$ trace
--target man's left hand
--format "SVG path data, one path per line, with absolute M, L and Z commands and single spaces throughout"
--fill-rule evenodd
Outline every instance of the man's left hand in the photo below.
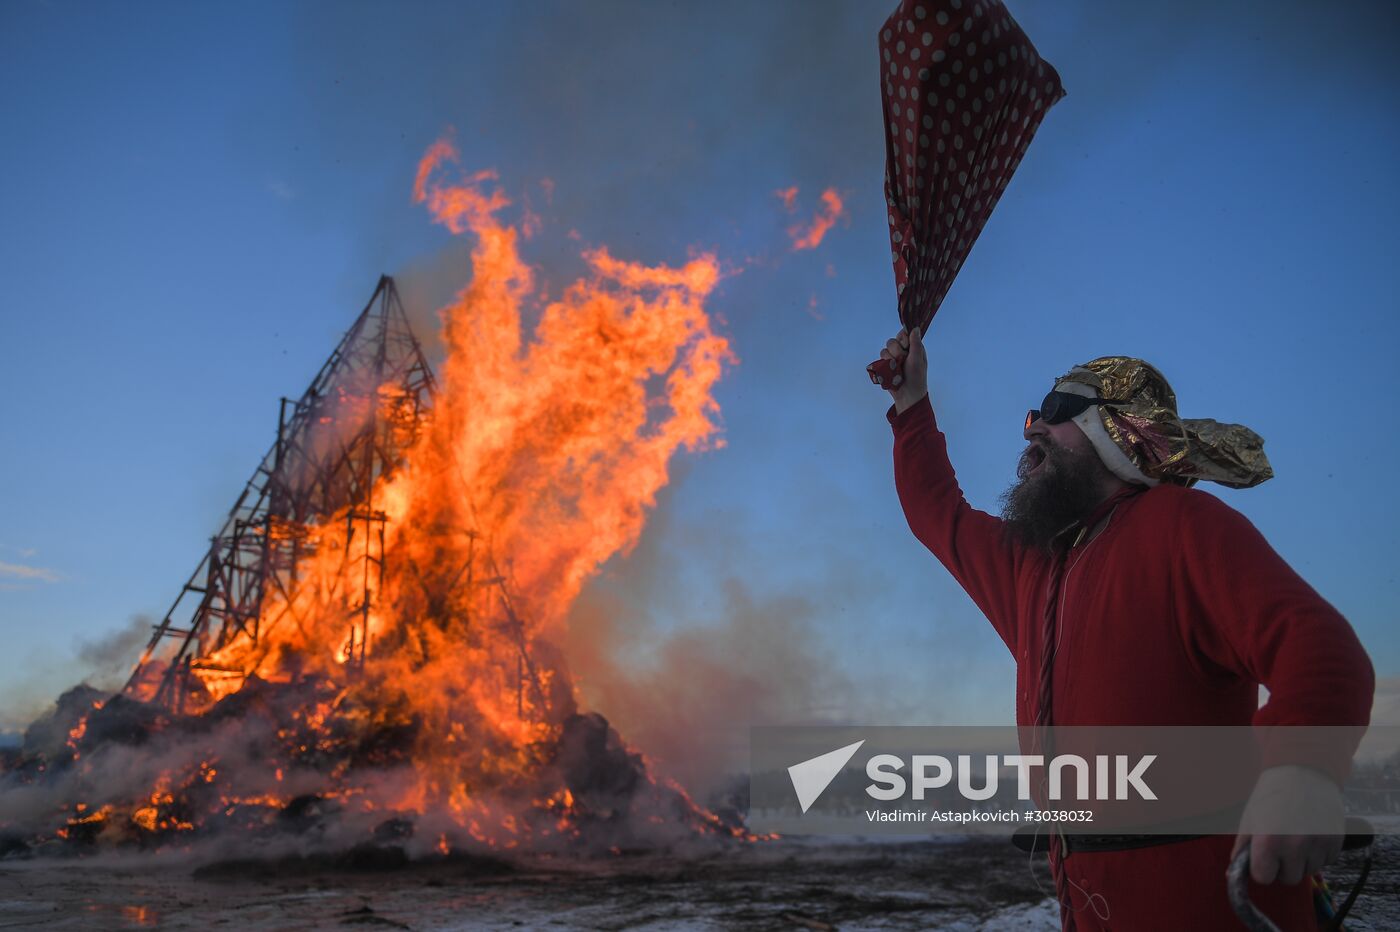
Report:
M 1341 851 L 1345 826 L 1344 806 L 1340 789 L 1330 777 L 1313 768 L 1297 765 L 1282 765 L 1267 769 L 1260 775 L 1245 810 L 1230 860 L 1248 844 L 1250 848 L 1250 875 L 1256 883 L 1296 884 L 1333 861 Z M 1308 834 L 1266 834 L 1269 828 L 1276 830 L 1281 826 L 1305 827 Z

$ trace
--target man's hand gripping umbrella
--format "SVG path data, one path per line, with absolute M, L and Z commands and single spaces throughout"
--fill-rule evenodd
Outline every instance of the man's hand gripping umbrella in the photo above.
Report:
M 910 331 L 901 329 L 895 337 L 889 340 L 880 353 L 880 358 L 892 371 L 901 373 L 901 377 L 891 386 L 887 386 L 897 413 L 902 413 L 927 395 L 927 355 L 923 346 L 920 328 L 916 326 Z

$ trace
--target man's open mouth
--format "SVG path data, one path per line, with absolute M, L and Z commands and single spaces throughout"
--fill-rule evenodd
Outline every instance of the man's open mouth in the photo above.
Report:
M 1027 476 L 1033 474 L 1041 468 L 1047 459 L 1047 452 L 1041 445 L 1033 443 L 1027 449 L 1023 455 L 1025 467 L 1024 471 Z

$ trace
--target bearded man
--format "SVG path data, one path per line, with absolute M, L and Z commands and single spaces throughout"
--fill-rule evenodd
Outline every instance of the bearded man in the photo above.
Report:
M 918 329 L 890 340 L 880 355 L 903 369 L 903 381 L 890 391 L 896 488 L 911 529 L 970 595 L 1014 655 L 1017 666 L 1016 708 L 1018 725 L 1366 725 L 1375 686 L 1371 663 L 1347 621 L 1283 561 L 1248 520 L 1216 497 L 1190 487 L 1201 479 L 1246 489 L 1273 476 L 1258 436 L 1245 427 L 1178 417 L 1174 393 L 1161 373 L 1139 359 L 1107 356 L 1071 369 L 1024 421 L 1025 448 L 1000 518 L 974 509 L 963 498 L 928 396 L 926 354 Z M 1176 838 L 1124 849 L 1053 835 L 1049 854 L 1065 929 L 1240 929 L 1227 898 L 1226 869 L 1234 851 L 1250 847 L 1252 900 L 1284 930 L 1316 930 L 1310 876 L 1338 854 L 1343 814 L 1339 785 L 1348 775 L 1355 739 L 1338 746 L 1268 748 L 1239 834 Z M 1251 808 L 1280 803 L 1314 809 L 1338 834 L 1282 836 L 1248 832 Z M 1266 705 L 1257 704 L 1261 683 L 1270 691 Z

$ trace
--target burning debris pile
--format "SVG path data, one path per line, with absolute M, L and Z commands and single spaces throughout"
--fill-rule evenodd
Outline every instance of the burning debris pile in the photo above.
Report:
M 387 277 L 301 399 L 283 402 L 277 437 L 148 646 L 125 688 L 115 697 L 76 687 L 27 732 L 23 748 L 0 760 L 0 854 L 124 845 L 159 849 L 206 840 L 239 852 L 244 842 L 333 850 L 380 843 L 420 856 L 463 849 L 602 851 L 703 836 L 748 837 L 739 822 L 699 808 L 676 784 L 659 779 L 599 714 L 583 711 L 558 637 L 570 604 L 605 560 L 634 546 L 675 452 L 717 444 L 713 387 L 732 355 L 703 308 L 720 275 L 712 255 L 673 269 L 622 262 L 601 249 L 583 254 L 590 272 L 553 300 L 545 301 L 517 248 L 517 230 L 498 217 L 509 203 L 486 172 L 456 184 L 439 179 L 454 150 L 440 141 L 422 159 L 414 196 L 452 233 L 474 235 L 472 279 L 441 314 L 445 360 L 437 383 Z

